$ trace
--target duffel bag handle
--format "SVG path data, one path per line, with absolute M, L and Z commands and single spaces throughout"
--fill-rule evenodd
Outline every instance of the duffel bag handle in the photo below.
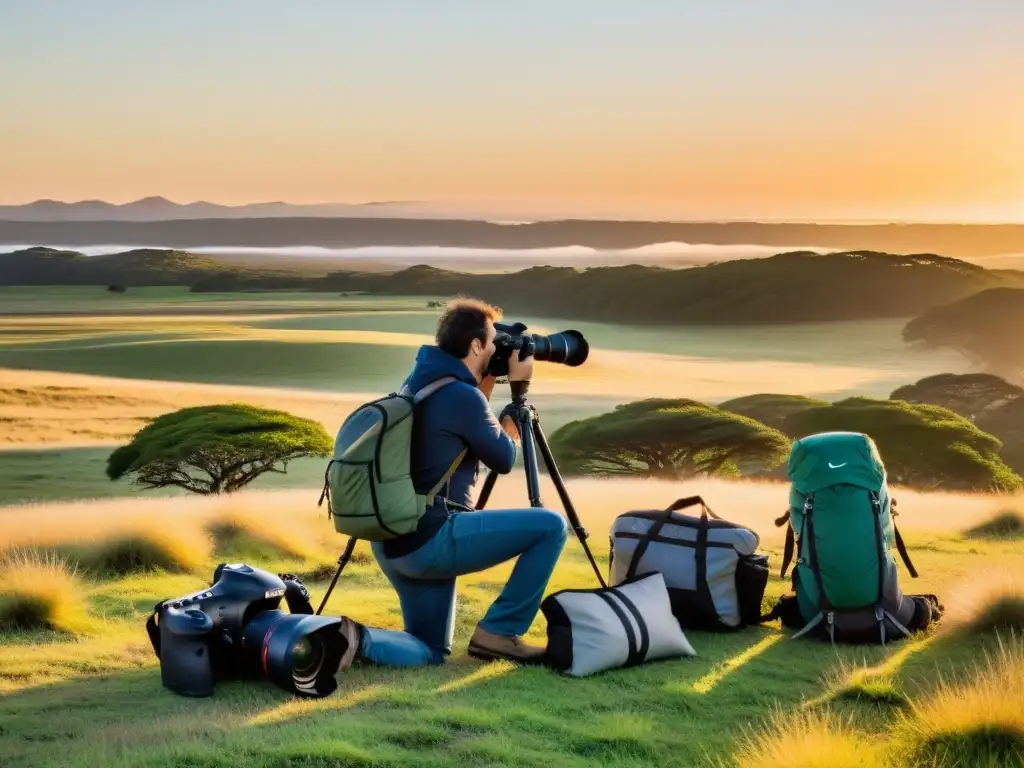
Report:
M 721 519 L 718 515 L 713 512 L 706 504 L 700 495 L 678 499 L 665 510 L 666 518 L 670 517 L 671 513 L 683 509 L 699 504 L 702 506 L 702 516 L 710 516 L 716 519 Z
M 658 536 L 664 525 L 670 521 L 673 512 L 699 504 L 702 508 L 701 517 L 701 523 L 698 533 L 698 547 L 706 545 L 707 538 L 708 518 L 710 516 L 716 519 L 722 519 L 709 508 L 700 495 L 678 499 L 665 510 L 661 516 L 651 525 L 646 533 L 637 543 L 627 568 L 625 580 L 635 579 L 638 567 L 651 541 Z

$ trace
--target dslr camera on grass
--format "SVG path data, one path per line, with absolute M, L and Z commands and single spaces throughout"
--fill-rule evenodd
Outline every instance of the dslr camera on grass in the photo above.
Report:
M 163 687 L 181 695 L 198 697 L 211 696 L 216 681 L 234 679 L 268 679 L 291 693 L 309 698 L 329 695 L 338 687 L 334 676 L 348 644 L 340 631 L 341 619 L 314 615 L 305 586 L 292 575 L 279 576 L 245 564 L 218 564 L 210 588 L 156 604 L 146 626 L 153 648 L 160 661 Z M 284 599 L 288 613 L 279 607 Z

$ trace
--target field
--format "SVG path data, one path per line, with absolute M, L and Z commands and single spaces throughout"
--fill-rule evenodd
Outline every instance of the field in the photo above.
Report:
M 209 700 L 184 699 L 165 691 L 142 624 L 156 601 L 202 587 L 218 561 L 251 562 L 272 570 L 298 572 L 308 579 L 316 606 L 326 587 L 334 556 L 344 542 L 301 491 L 247 492 L 222 500 L 124 500 L 9 508 L 0 512 L 0 541 L 5 549 L 59 552 L 84 568 L 69 599 L 80 600 L 85 612 L 67 619 L 78 634 L 12 633 L 0 640 L 0 763 L 5 765 L 204 766 L 240 764 L 268 766 L 371 765 L 698 765 L 740 754 L 746 736 L 808 718 L 818 727 L 826 712 L 849 719 L 864 745 L 884 739 L 887 727 L 912 713 L 906 700 L 928 697 L 941 675 L 948 680 L 970 679 L 972 665 L 1013 637 L 956 632 L 956 616 L 969 616 L 993 586 L 992 575 L 1020 571 L 1020 541 L 964 538 L 963 530 L 991 517 L 1009 500 L 899 493 L 902 526 L 921 579 L 902 578 L 906 591 L 940 593 L 952 617 L 938 632 L 883 648 L 833 648 L 826 643 L 788 640 L 775 623 L 729 635 L 689 632 L 698 656 L 575 681 L 545 670 L 481 664 L 464 655 L 468 634 L 510 569 L 506 565 L 460 581 L 455 655 L 445 667 L 416 672 L 359 667 L 345 674 L 335 695 L 316 701 L 296 701 L 269 683 L 222 682 Z M 681 493 L 699 492 L 717 512 L 755 527 L 772 558 L 773 576 L 764 607 L 785 588 L 777 577 L 782 539 L 770 521 L 786 498 L 783 486 L 704 481 L 692 484 L 580 481 L 568 486 L 602 567 L 607 565 L 607 526 L 615 515 L 632 508 L 663 507 Z M 346 614 L 376 626 L 400 627 L 397 599 L 362 544 L 324 612 Z M 162 566 L 116 574 L 91 571 L 89 552 L 129 534 L 155 542 L 147 557 Z M 550 589 L 597 584 L 577 540 L 570 538 Z M 521 505 L 523 477 L 514 475 L 498 483 L 491 506 Z M 877 762 L 853 763 L 842 753 L 831 764 L 881 765 Z M 537 621 L 530 637 L 543 641 L 543 620 Z M 217 524 L 233 524 L 234 535 L 226 537 Z M 813 765 L 796 754 L 790 765 Z M 57 582 L 51 573 L 36 588 Z M 20 523 L 30 513 L 31 529 Z
M 176 289 L 139 289 L 120 296 L 94 288 L 0 290 L 0 506 L 0 617 L 44 618 L 52 628 L 0 632 L 0 765 L 10 766 L 643 765 L 1024 765 L 1024 642 L 1020 603 L 1022 541 L 1014 531 L 982 535 L 971 530 L 1007 510 L 1024 511 L 1024 498 L 918 493 L 897 488 L 901 528 L 921 577 L 900 573 L 905 592 L 939 594 L 948 614 L 934 632 L 885 647 L 842 647 L 788 638 L 776 621 L 735 634 L 688 633 L 699 656 L 574 680 L 545 670 L 481 664 L 464 654 L 471 629 L 503 583 L 511 563 L 460 580 L 455 655 L 443 668 L 409 671 L 356 667 L 340 678 L 337 693 L 320 701 L 297 701 L 269 683 L 222 683 L 210 699 L 184 699 L 165 691 L 143 624 L 155 602 L 207 585 L 218 562 L 247 562 L 272 571 L 300 573 L 319 604 L 344 541 L 316 505 L 323 462 L 295 461 L 286 475 L 264 477 L 237 495 L 203 499 L 165 491 L 144 493 L 102 475 L 107 454 L 150 419 L 185 405 L 242 400 L 319 420 L 332 435 L 352 407 L 398 385 L 410 368 L 418 344 L 429 343 L 437 313 L 423 299 L 272 294 L 192 294 Z M 956 356 L 908 351 L 899 339 L 900 321 L 739 330 L 628 328 L 550 318 L 522 318 L 535 333 L 578 327 L 593 345 L 591 359 L 580 369 L 541 364 L 531 394 L 549 433 L 566 421 L 646 396 L 690 397 L 715 402 L 753 392 L 793 392 L 832 399 L 856 393 L 878 396 L 933 372 L 967 370 Z M 602 568 L 608 568 L 608 524 L 624 510 L 663 507 L 679 497 L 699 492 L 717 513 L 758 530 L 773 569 L 764 608 L 788 587 L 778 576 L 783 538 L 772 522 L 787 504 L 786 485 L 715 481 L 684 482 L 574 480 L 567 484 Z M 397 598 L 362 543 L 324 612 L 396 629 L 402 625 Z M 548 591 L 597 584 L 577 540 L 571 536 Z M 518 471 L 499 481 L 488 507 L 524 506 L 526 483 Z M 529 636 L 542 643 L 546 627 L 539 616 Z M 553 488 L 543 480 L 544 501 L 560 509 Z

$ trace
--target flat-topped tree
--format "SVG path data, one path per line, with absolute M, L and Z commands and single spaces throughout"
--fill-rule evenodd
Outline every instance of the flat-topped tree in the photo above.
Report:
M 890 394 L 890 400 L 903 400 L 908 402 L 936 405 L 949 409 L 972 420 L 976 420 L 979 414 L 1012 401 L 1024 395 L 1024 388 L 1012 384 L 997 375 L 983 373 L 961 374 L 943 373 L 923 378 L 916 382 L 898 388 Z
M 757 421 L 698 402 L 684 399 L 650 399 L 619 406 L 611 412 L 566 424 L 554 432 L 550 440 L 552 452 L 565 475 L 628 475 L 673 479 L 697 476 L 725 476 L 772 468 L 783 462 L 791 442 L 781 433 Z
M 792 437 L 786 425 L 791 416 L 813 406 L 829 405 L 827 401 L 801 395 L 762 393 L 737 398 L 718 404 L 719 409 L 751 418 Z
M 198 494 L 205 495 L 234 492 L 266 472 L 286 473 L 289 460 L 307 456 L 329 457 L 334 443 L 319 423 L 284 412 L 242 404 L 227 404 L 187 408 L 161 416 L 138 432 L 129 443 L 115 450 L 108 458 L 107 475 L 112 481 L 128 476 L 148 489 L 176 486 Z
M 902 400 L 885 400 L 853 396 L 830 405 L 812 407 L 791 416 L 788 425 L 794 434 L 802 436 L 831 431 L 848 431 L 865 433 L 875 441 L 892 483 L 929 490 L 995 492 L 1021 490 L 1023 480 L 1001 459 L 1002 442 L 967 419 L 948 409 L 933 405 L 908 403 Z

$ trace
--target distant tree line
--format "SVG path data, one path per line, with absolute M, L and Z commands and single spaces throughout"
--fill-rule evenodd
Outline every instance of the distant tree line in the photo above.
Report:
M 892 483 L 920 489 L 985 492 L 1017 491 L 1024 487 L 1024 391 L 994 376 L 941 374 L 895 390 L 889 399 L 853 397 L 833 403 L 801 396 L 765 393 L 741 397 L 715 406 L 688 399 L 647 399 L 618 406 L 610 412 L 567 423 L 550 435 L 551 450 L 565 476 L 627 476 L 677 480 L 695 477 L 750 477 L 784 479 L 786 461 L 794 439 L 821 432 L 850 431 L 866 433 L 876 442 Z M 233 403 L 189 408 L 160 416 L 108 456 L 107 474 L 110 479 L 130 478 L 145 488 L 177 487 L 202 495 L 233 493 L 267 472 L 284 472 L 293 458 L 329 456 L 332 440 L 319 424 L 287 413 Z

